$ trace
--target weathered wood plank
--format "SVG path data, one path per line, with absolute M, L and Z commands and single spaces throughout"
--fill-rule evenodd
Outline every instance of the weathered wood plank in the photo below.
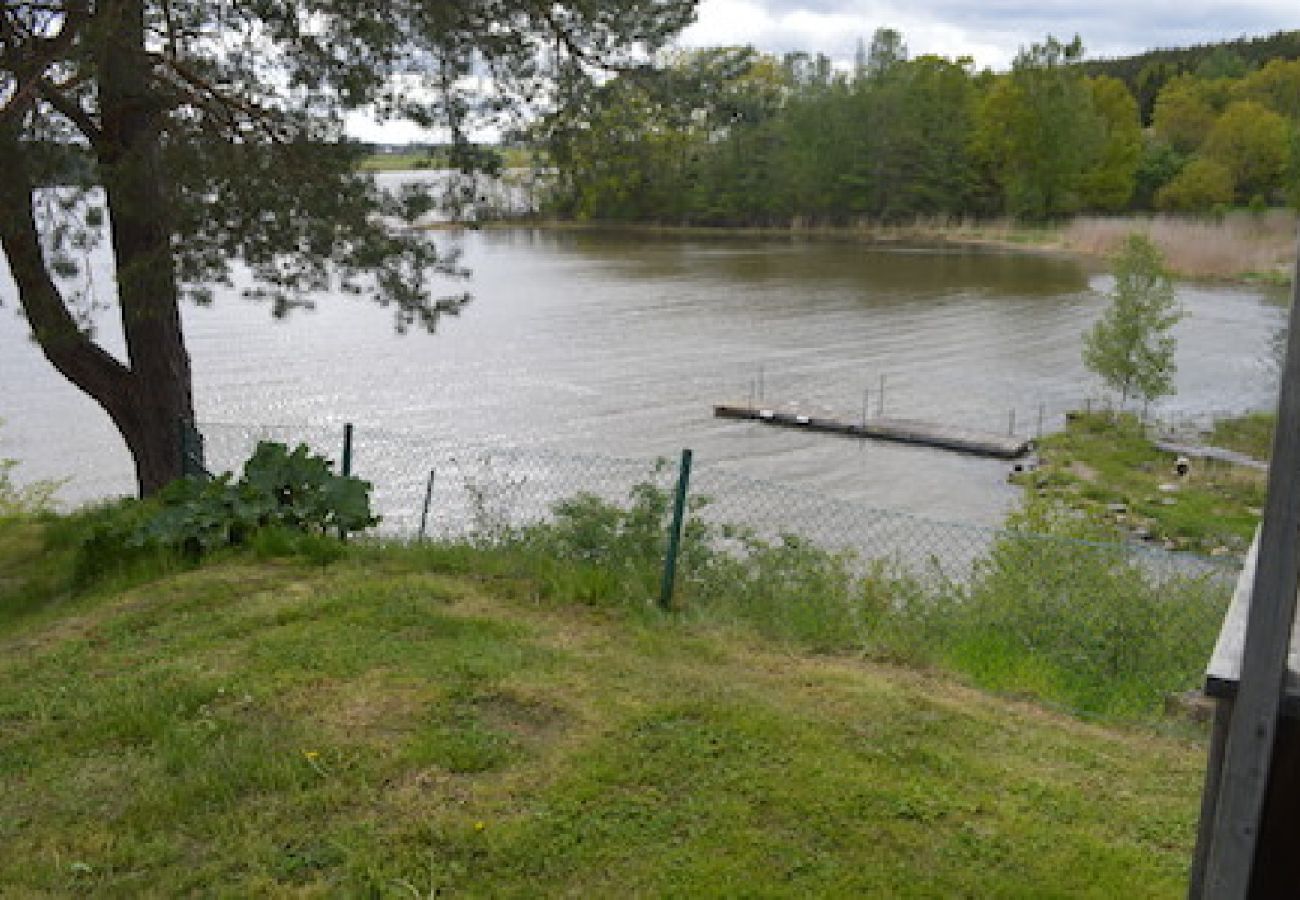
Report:
M 1241 663 L 1256 567 L 1259 537 L 1258 532 L 1246 557 L 1205 674 L 1204 693 L 1213 698 L 1232 698 L 1237 695 L 1241 674 Z M 1300 628 L 1293 624 L 1287 661 L 1287 672 L 1282 703 L 1282 714 L 1300 718 Z
M 1155 441 L 1154 446 L 1160 451 L 1178 455 L 1182 455 L 1194 459 L 1208 459 L 1227 463 L 1266 472 L 1268 468 L 1267 463 L 1238 452 L 1217 447 L 1181 444 L 1165 441 Z
M 1024 439 L 912 420 L 888 418 L 870 419 L 864 423 L 852 423 L 831 418 L 806 415 L 796 412 L 742 405 L 720 404 L 714 406 L 715 417 L 758 421 L 767 424 L 858 437 L 921 445 L 970 454 L 1006 459 L 1015 459 L 1029 452 L 1031 442 Z
M 1268 488 L 1242 649 L 1240 682 L 1230 722 L 1205 881 L 1205 895 L 1226 900 L 1244 900 L 1249 894 L 1261 817 L 1267 790 L 1281 703 L 1286 681 L 1300 575 L 1300 255 L 1298 251 L 1293 276 L 1287 352 L 1282 374 Z

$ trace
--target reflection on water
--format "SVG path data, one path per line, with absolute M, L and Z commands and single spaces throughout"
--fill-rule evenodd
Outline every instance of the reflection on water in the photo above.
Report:
M 1091 391 L 1080 361 L 1080 336 L 1102 309 L 1107 280 L 1066 259 L 1045 255 L 918 247 L 878 247 L 824 240 L 764 240 L 517 230 L 437 236 L 464 249 L 476 299 L 459 317 L 442 319 L 437 336 L 393 334 L 391 313 L 347 297 L 322 298 L 317 310 L 280 323 L 232 293 L 212 308 L 186 310 L 200 418 L 214 422 L 331 426 L 350 420 L 365 428 L 418 432 L 431 460 L 438 449 L 470 443 L 537 445 L 636 458 L 672 455 L 684 445 L 755 477 L 779 480 L 863 503 L 957 521 L 996 522 L 1016 495 L 1005 482 L 1006 464 L 915 448 L 870 443 L 713 419 L 712 403 L 747 399 L 762 383 L 765 400 L 860 417 L 865 399 L 875 413 L 885 377 L 885 413 L 1006 431 L 1013 410 L 1020 433 L 1036 431 L 1040 406 L 1048 426 Z M 130 466 L 105 417 L 48 369 L 15 316 L 0 316 L 0 416 L 10 421 L 0 434 L 0 451 L 24 459 L 29 477 L 73 474 L 67 496 L 81 498 L 130 487 Z M 1190 315 L 1179 326 L 1179 394 L 1167 407 L 1174 412 L 1247 409 L 1270 403 L 1273 377 L 1268 344 L 1282 312 L 1268 296 L 1252 290 L 1183 286 L 1179 294 Z M 0 298 L 12 309 L 12 286 L 0 280 Z

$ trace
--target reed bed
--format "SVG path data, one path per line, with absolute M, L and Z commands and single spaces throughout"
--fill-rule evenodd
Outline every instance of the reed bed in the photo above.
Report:
M 1239 212 L 1211 218 L 1175 216 L 1077 217 L 1064 227 L 1063 242 L 1068 250 L 1095 255 L 1107 255 L 1114 251 L 1126 235 L 1136 232 L 1148 236 L 1164 254 L 1168 268 L 1179 275 L 1202 278 L 1235 278 L 1254 275 L 1265 278 L 1284 277 L 1293 260 L 1296 246 L 1297 216 L 1293 211 L 1274 210 L 1262 213 Z

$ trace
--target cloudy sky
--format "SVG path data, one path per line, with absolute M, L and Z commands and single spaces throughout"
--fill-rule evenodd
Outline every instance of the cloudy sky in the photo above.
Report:
M 1152 48 L 1178 46 L 1300 28 L 1300 4 L 1293 0 L 1239 0 L 1232 2 L 1185 0 L 1177 4 L 1145 0 L 866 0 L 701 0 L 698 21 L 681 37 L 685 45 L 751 44 L 762 50 L 778 53 L 796 49 L 821 51 L 844 61 L 851 59 L 859 35 L 868 41 L 876 27 L 890 27 L 902 32 L 910 54 L 971 55 L 980 67 L 1006 68 L 1020 46 L 1042 40 L 1048 33 L 1068 39 L 1077 33 L 1082 37 L 1089 57 L 1125 55 Z
M 900 30 L 911 56 L 929 53 L 951 57 L 972 56 L 979 67 L 1006 69 L 1020 47 L 1043 40 L 1049 33 L 1066 40 L 1080 34 L 1089 58 L 1128 55 L 1157 47 L 1174 47 L 1300 28 L 1299 0 L 1240 0 L 1229 2 L 1148 0 L 701 0 L 697 20 L 681 37 L 680 44 L 692 47 L 749 44 L 776 55 L 791 50 L 822 51 L 846 66 L 852 59 L 859 36 L 867 42 L 879 26 Z M 350 116 L 348 131 L 360 139 L 401 143 L 442 138 L 408 123 L 375 124 L 363 115 Z

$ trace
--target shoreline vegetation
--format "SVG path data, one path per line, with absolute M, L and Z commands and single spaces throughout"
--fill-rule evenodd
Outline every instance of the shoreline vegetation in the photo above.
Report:
M 425 226 L 430 230 L 539 228 L 543 230 L 716 237 L 799 238 L 887 244 L 914 242 L 1068 256 L 1099 264 L 1108 259 L 1127 235 L 1135 233 L 1148 236 L 1162 252 L 1168 272 L 1181 280 L 1284 287 L 1290 283 L 1300 217 L 1286 209 L 1261 213 L 1245 211 L 1227 213 L 1221 217 L 1191 217 L 1166 215 L 1101 217 L 1081 216 L 1062 224 L 1040 226 L 1004 220 L 950 222 L 921 220 L 908 224 L 815 225 L 796 222 L 783 226 L 723 226 L 566 220 L 548 217 L 490 218 L 476 223 L 442 222 Z
M 1268 472 L 1209 459 L 1192 459 L 1188 474 L 1180 477 L 1173 468 L 1177 454 L 1159 449 L 1146 426 L 1130 413 L 1080 411 L 1068 415 L 1065 430 L 1045 436 L 1039 444 L 1037 468 L 1014 477 L 1030 497 L 1044 498 L 1063 505 L 1099 526 L 1166 549 L 1240 558 L 1244 555 L 1263 511 Z M 1239 452 L 1262 461 L 1268 460 L 1275 416 L 1265 411 L 1218 420 L 1202 439 L 1206 445 Z

